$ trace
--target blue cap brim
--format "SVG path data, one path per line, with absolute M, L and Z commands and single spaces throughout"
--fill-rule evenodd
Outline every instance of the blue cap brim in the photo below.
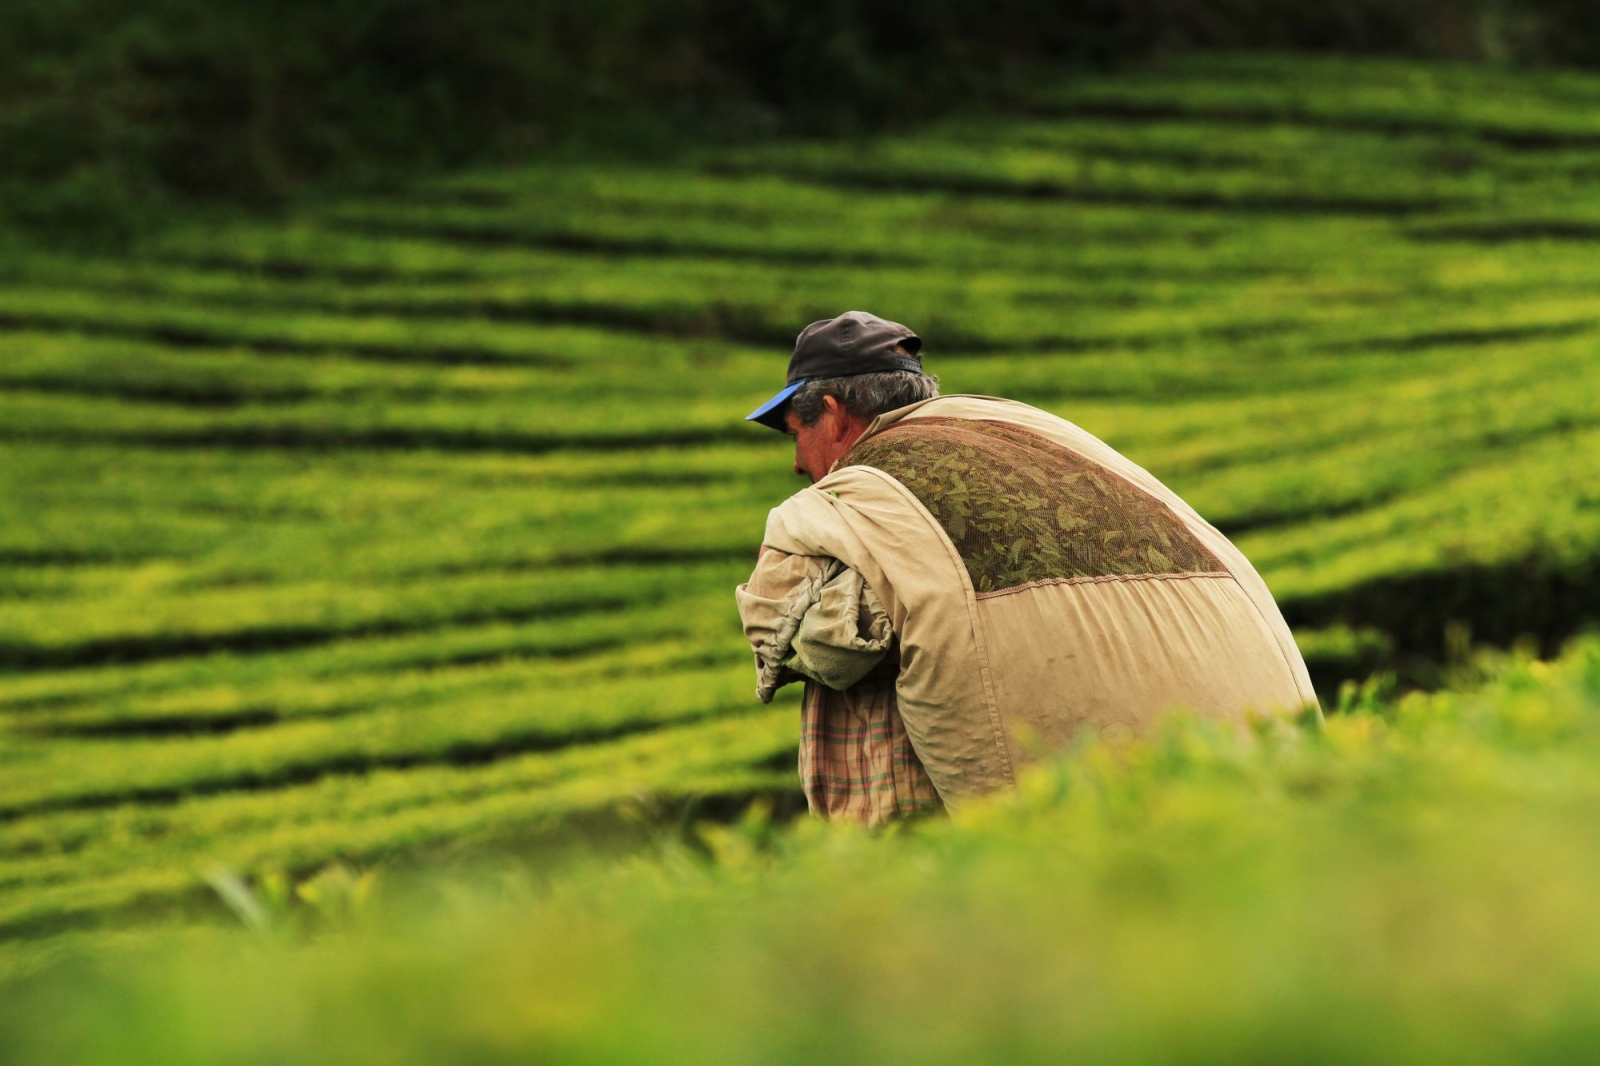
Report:
M 790 398 L 805 382 L 801 381 L 787 386 L 756 410 L 747 416 L 745 421 L 753 421 L 780 432 L 786 432 L 788 428 L 785 419 L 786 412 L 785 408 Z

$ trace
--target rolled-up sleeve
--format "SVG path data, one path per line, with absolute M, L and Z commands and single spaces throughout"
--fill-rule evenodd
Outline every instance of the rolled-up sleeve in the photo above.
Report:
M 749 580 L 736 589 L 736 599 L 743 629 L 755 655 L 757 674 L 757 696 L 763 703 L 770 702 L 777 688 L 804 677 L 785 664 L 791 655 L 791 645 L 805 612 L 816 602 L 822 586 L 840 564 L 835 560 L 820 556 L 792 555 L 769 548 L 764 549 Z
M 791 555 L 768 548 L 763 552 L 751 580 L 736 590 L 741 618 L 756 657 L 759 698 L 768 703 L 778 687 L 803 676 L 838 691 L 856 684 L 883 660 L 894 637 L 891 624 L 881 603 L 859 573 L 828 557 Z

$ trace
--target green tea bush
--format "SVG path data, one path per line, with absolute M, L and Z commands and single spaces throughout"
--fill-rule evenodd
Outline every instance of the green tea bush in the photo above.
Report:
M 352 776 L 333 767 L 265 787 L 190 794 L 179 802 L 112 802 L 40 813 L 0 829 L 0 931 L 10 949 L 20 939 L 94 928 L 126 927 L 136 917 L 190 920 L 206 913 L 205 876 L 219 865 L 251 875 L 281 870 L 306 873 L 334 860 L 415 862 L 426 852 L 492 845 L 523 847 L 586 824 L 597 830 L 615 819 L 632 820 L 645 836 L 684 807 L 775 798 L 793 809 L 794 701 L 786 699 L 782 708 L 710 721 L 666 723 L 603 743 L 575 743 L 549 750 L 520 751 L 509 746 L 494 758 L 435 758 Z M 17 953 L 0 951 L 0 969 Z
M 1285 1061 L 1485 1062 L 1579 1055 L 1597 1035 L 1592 991 L 1600 963 L 1590 904 L 1600 882 L 1592 825 L 1600 810 L 1600 647 L 1588 642 L 1552 666 L 1520 658 L 1480 665 L 1491 680 L 1464 692 L 1349 707 L 1317 733 L 1283 726 L 1245 735 L 1180 721 L 1147 744 L 1092 744 L 1026 778 L 1018 794 L 881 836 L 812 824 L 776 834 L 756 809 L 735 827 L 705 830 L 654 858 L 589 864 L 552 879 L 501 864 L 497 881 L 383 895 L 322 934 L 226 932 L 111 950 L 8 987 L 0 1003 L 0 1047 L 11 1061 L 432 1061 L 785 1062 L 1056 1062 L 1073 1055 L 1113 1062 Z

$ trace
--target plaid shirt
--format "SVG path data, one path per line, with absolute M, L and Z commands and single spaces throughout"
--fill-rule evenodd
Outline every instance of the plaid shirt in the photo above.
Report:
M 895 687 L 898 662 L 895 656 L 848 690 L 837 691 L 808 680 L 804 689 L 799 767 L 801 780 L 811 813 L 833 820 L 856 820 L 872 827 L 913 812 L 943 809 L 943 805 L 911 743 L 898 710 Z

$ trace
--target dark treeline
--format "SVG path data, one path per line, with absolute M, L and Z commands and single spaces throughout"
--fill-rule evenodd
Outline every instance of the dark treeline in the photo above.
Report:
M 781 132 L 853 132 L 916 120 L 955 105 L 999 98 L 1042 68 L 1092 68 L 1193 48 L 1287 48 L 1565 64 L 1600 63 L 1600 5 L 1587 0 L 947 0 L 298 0 L 8 0 L 0 6 L 0 216 L 55 229 L 106 229 L 187 198 L 270 203 L 315 180 L 370 184 L 431 167 L 533 158 L 576 142 L 659 150 L 686 138 L 743 138 Z

